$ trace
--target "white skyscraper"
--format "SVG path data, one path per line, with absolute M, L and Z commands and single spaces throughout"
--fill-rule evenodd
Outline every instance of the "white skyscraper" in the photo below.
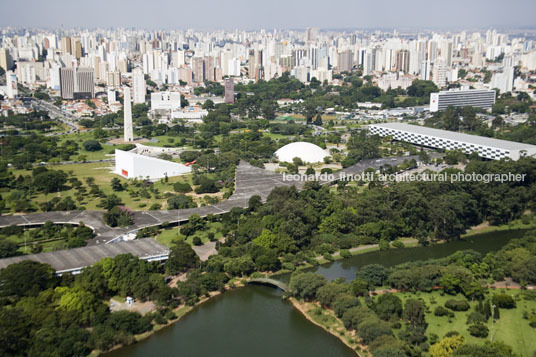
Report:
M 445 64 L 445 60 L 439 56 L 434 63 L 433 74 L 433 80 L 436 85 L 440 88 L 446 87 L 447 75 Z
M 499 89 L 501 94 L 513 91 L 514 75 L 514 67 L 510 66 L 504 68 L 502 73 L 495 73 L 492 78 L 490 85 L 490 89 Z
M 143 72 L 140 67 L 136 67 L 132 72 L 133 100 L 134 104 L 139 104 L 145 102 L 146 88 L 146 84 Z
M 10 99 L 14 99 L 14 97 L 18 95 L 17 83 L 17 79 L 16 74 L 11 71 L 7 71 L 6 74 L 7 94 L 8 98 Z
M 134 141 L 133 132 L 132 115 L 131 102 L 130 87 L 124 87 L 124 142 L 130 142 Z
M 425 60 L 421 62 L 420 77 L 421 80 L 430 80 L 430 61 L 426 60 Z

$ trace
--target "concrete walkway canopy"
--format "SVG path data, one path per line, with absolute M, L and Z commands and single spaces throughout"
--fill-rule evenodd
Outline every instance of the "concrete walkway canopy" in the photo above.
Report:
M 90 266 L 102 259 L 108 257 L 114 257 L 121 254 L 125 254 L 129 253 L 142 259 L 149 261 L 162 261 L 167 260 L 169 253 L 169 249 L 151 238 L 146 238 L 126 242 L 122 242 L 110 244 L 104 244 L 56 251 L 36 254 L 13 257 L 0 260 L 0 269 L 7 267 L 8 265 L 20 262 L 24 260 L 31 260 L 50 265 L 59 275 L 69 272 L 76 274 L 80 273 L 83 268 Z

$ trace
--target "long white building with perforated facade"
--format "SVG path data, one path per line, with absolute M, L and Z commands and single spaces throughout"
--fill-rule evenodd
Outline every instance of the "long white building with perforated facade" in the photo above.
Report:
M 505 158 L 509 158 L 513 160 L 517 160 L 521 157 L 528 156 L 536 156 L 536 146 L 527 144 L 484 137 L 449 131 L 402 123 L 386 123 L 382 124 L 374 124 L 369 126 L 369 130 L 372 135 L 389 136 L 396 140 L 438 149 L 453 150 L 461 150 L 467 154 L 475 152 L 481 157 L 488 159 L 492 159 L 499 160 Z

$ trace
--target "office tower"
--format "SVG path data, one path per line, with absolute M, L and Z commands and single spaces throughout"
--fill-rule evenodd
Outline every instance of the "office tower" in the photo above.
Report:
M 13 63 L 12 58 L 8 49 L 6 48 L 0 48 L 0 67 L 4 69 L 4 71 L 8 71 L 13 65 Z
M 17 79 L 16 74 L 11 71 L 7 71 L 6 73 L 6 77 L 7 95 L 9 99 L 13 99 L 18 95 L 17 84 Z
M 60 68 L 60 88 L 62 99 L 83 99 L 94 98 L 95 94 L 94 85 L 94 70 L 91 68 L 81 68 L 76 69 L 74 68 Z
M 395 69 L 397 72 L 402 71 L 405 73 L 409 72 L 409 64 L 410 62 L 409 57 L 410 55 L 408 50 L 401 50 L 396 52 Z
M 230 78 L 227 78 L 225 81 L 225 103 L 229 104 L 233 104 L 234 102 L 234 80 Z
M 491 109 L 495 103 L 496 92 L 493 90 L 488 90 L 469 89 L 465 90 L 457 90 L 441 91 L 438 93 L 430 93 L 430 111 L 433 112 L 441 111 L 446 109 L 450 106 L 459 107 L 463 107 L 467 106 Z
M 132 75 L 133 98 L 134 104 L 144 103 L 146 94 L 146 83 L 145 78 L 143 72 L 141 68 L 138 67 L 133 70 Z
M 82 98 L 86 99 L 95 97 L 94 72 L 93 68 L 83 68 L 81 67 L 76 70 L 75 94 L 75 98 Z
M 338 54 L 338 71 L 341 72 L 351 72 L 353 67 L 353 54 L 351 50 L 347 50 Z
M 199 57 L 195 57 L 193 58 L 192 59 L 192 66 L 193 76 L 194 82 L 199 83 L 203 83 L 205 79 L 205 62 L 203 58 Z
M 61 97 L 64 99 L 74 99 L 75 83 L 75 69 L 71 68 L 60 68 L 60 85 Z
M 124 89 L 124 142 L 130 142 L 134 141 L 133 133 L 132 114 L 131 101 L 130 88 L 125 86 Z

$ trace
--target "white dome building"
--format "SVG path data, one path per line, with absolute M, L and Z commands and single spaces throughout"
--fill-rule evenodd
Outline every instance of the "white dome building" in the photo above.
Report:
M 295 142 L 284 146 L 277 150 L 274 154 L 280 162 L 293 162 L 293 159 L 296 157 L 300 158 L 304 163 L 312 163 L 323 162 L 324 158 L 330 156 L 327 152 L 320 147 L 314 144 L 306 142 Z

